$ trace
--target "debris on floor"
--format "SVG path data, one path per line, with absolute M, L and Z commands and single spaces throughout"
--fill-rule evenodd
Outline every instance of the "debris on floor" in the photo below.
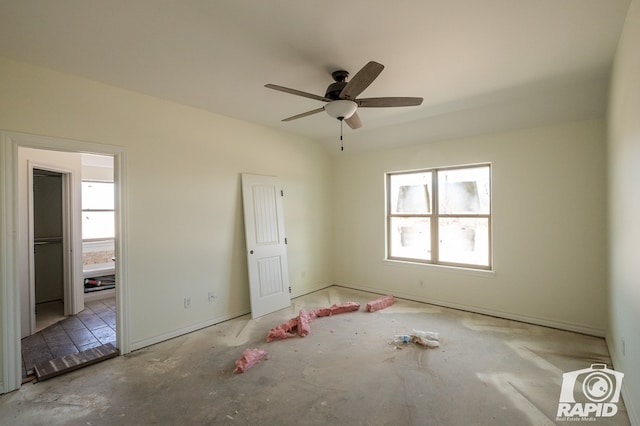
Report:
M 426 339 L 439 341 L 439 333 L 435 332 L 418 330 L 414 329 L 412 331 L 412 335 L 416 337 L 421 337 Z
M 72 371 L 95 364 L 102 361 L 113 358 L 119 355 L 119 350 L 110 343 L 109 343 L 88 349 L 36 364 L 34 368 L 36 375 L 38 381 L 43 381 L 60 375 Z
M 430 348 L 436 348 L 440 346 L 439 337 L 439 333 L 435 332 L 426 331 L 418 330 L 414 329 L 411 334 L 399 335 L 395 335 L 393 340 L 390 344 L 394 344 L 396 349 L 403 349 L 398 345 L 402 344 L 406 345 L 410 343 L 416 344 Z
M 302 338 L 309 334 L 310 330 L 310 324 L 311 320 L 315 318 L 315 314 L 311 314 L 301 309 L 297 318 L 298 326 L 298 333 Z
M 300 337 L 304 337 L 310 333 L 310 322 L 316 318 L 335 315 L 359 310 L 360 304 L 356 302 L 347 302 L 339 304 L 335 304 L 327 308 L 317 308 L 308 312 L 300 309 L 299 315 L 271 329 L 268 333 L 266 342 L 270 342 L 276 339 L 285 339 L 295 337 L 297 333 Z
M 298 317 L 294 317 L 284 323 L 279 325 L 275 327 L 270 330 L 267 336 L 267 342 L 277 339 L 285 339 L 295 337 L 297 332 L 298 324 Z
M 440 346 L 440 345 L 439 341 L 433 340 L 428 339 L 423 337 L 414 337 L 414 343 L 431 348 L 436 348 Z
M 267 355 L 266 351 L 256 348 L 248 348 L 243 351 L 242 356 L 236 361 L 235 366 L 234 373 L 242 373 L 244 372 L 256 364 L 261 360 Z
M 392 295 L 388 295 L 379 298 L 367 303 L 366 308 L 366 312 L 372 312 L 380 310 L 388 307 L 392 305 L 395 301 L 394 297 Z
M 316 317 L 321 317 L 334 315 L 354 311 L 358 311 L 360 307 L 359 303 L 350 301 L 339 304 L 334 304 L 328 308 L 317 308 L 310 312 Z

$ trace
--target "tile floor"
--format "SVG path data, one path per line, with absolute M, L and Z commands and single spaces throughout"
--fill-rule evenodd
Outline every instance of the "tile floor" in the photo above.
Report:
M 101 300 L 85 303 L 85 309 L 76 316 L 70 316 L 32 335 L 22 339 L 22 349 L 23 379 L 33 374 L 33 368 L 35 364 L 88 349 L 108 343 L 116 344 L 116 308 L 115 297 Z

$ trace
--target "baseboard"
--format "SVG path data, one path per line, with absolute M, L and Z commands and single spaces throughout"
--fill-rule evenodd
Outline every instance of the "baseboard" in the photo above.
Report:
M 324 290 L 334 285 L 332 284 L 321 284 L 317 288 L 302 290 L 304 291 L 299 291 L 291 293 L 291 298 L 294 299 L 314 292 Z
M 335 285 L 348 288 L 379 294 L 392 294 L 396 297 L 435 305 L 465 311 L 507 319 L 532 324 L 599 337 L 605 337 L 605 330 L 582 325 L 517 314 L 470 305 L 454 303 L 415 295 L 396 292 L 390 292 L 364 286 L 354 285 L 350 283 L 336 282 Z
M 637 405 L 637 397 L 633 398 L 627 386 L 626 387 L 624 377 L 622 381 L 621 393 L 629 420 L 632 426 L 640 426 L 640 406 Z M 612 369 L 619 371 L 622 371 L 618 368 L 620 365 L 619 360 L 615 351 L 608 338 L 604 338 L 612 361 Z
M 229 320 L 249 314 L 251 311 L 243 311 L 241 312 L 233 313 L 213 318 L 190 326 L 152 337 L 131 343 L 131 351 L 137 350 L 168 340 L 220 323 Z
M 131 343 L 131 351 L 137 350 L 186 334 L 226 321 L 245 315 L 250 314 L 250 311 L 242 311 L 218 317 L 183 328 L 149 338 L 134 342 Z M 331 287 L 333 284 L 325 285 L 324 284 L 316 288 L 295 292 L 290 295 L 292 299 Z

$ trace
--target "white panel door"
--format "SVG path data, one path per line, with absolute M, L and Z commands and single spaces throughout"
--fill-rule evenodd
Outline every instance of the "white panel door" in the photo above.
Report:
M 256 318 L 290 306 L 289 279 L 284 224 L 282 194 L 277 177 L 242 174 L 242 187 L 250 292 L 252 318 Z

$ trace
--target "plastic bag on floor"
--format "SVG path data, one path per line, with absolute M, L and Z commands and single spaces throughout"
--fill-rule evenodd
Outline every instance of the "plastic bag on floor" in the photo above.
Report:
M 414 329 L 412 331 L 412 335 L 416 337 L 420 337 L 425 338 L 431 340 L 439 341 L 439 333 L 435 332 L 418 330 Z
M 436 348 L 440 346 L 439 337 L 439 333 L 435 332 L 425 331 L 413 329 L 411 334 L 399 335 L 395 335 L 392 343 L 396 345 L 396 348 L 402 348 L 397 345 L 402 344 L 406 345 L 412 343 L 431 348 Z
M 417 344 L 431 348 L 436 348 L 440 346 L 440 345 L 439 341 L 435 340 L 431 340 L 427 338 L 423 337 L 414 337 L 414 342 Z

